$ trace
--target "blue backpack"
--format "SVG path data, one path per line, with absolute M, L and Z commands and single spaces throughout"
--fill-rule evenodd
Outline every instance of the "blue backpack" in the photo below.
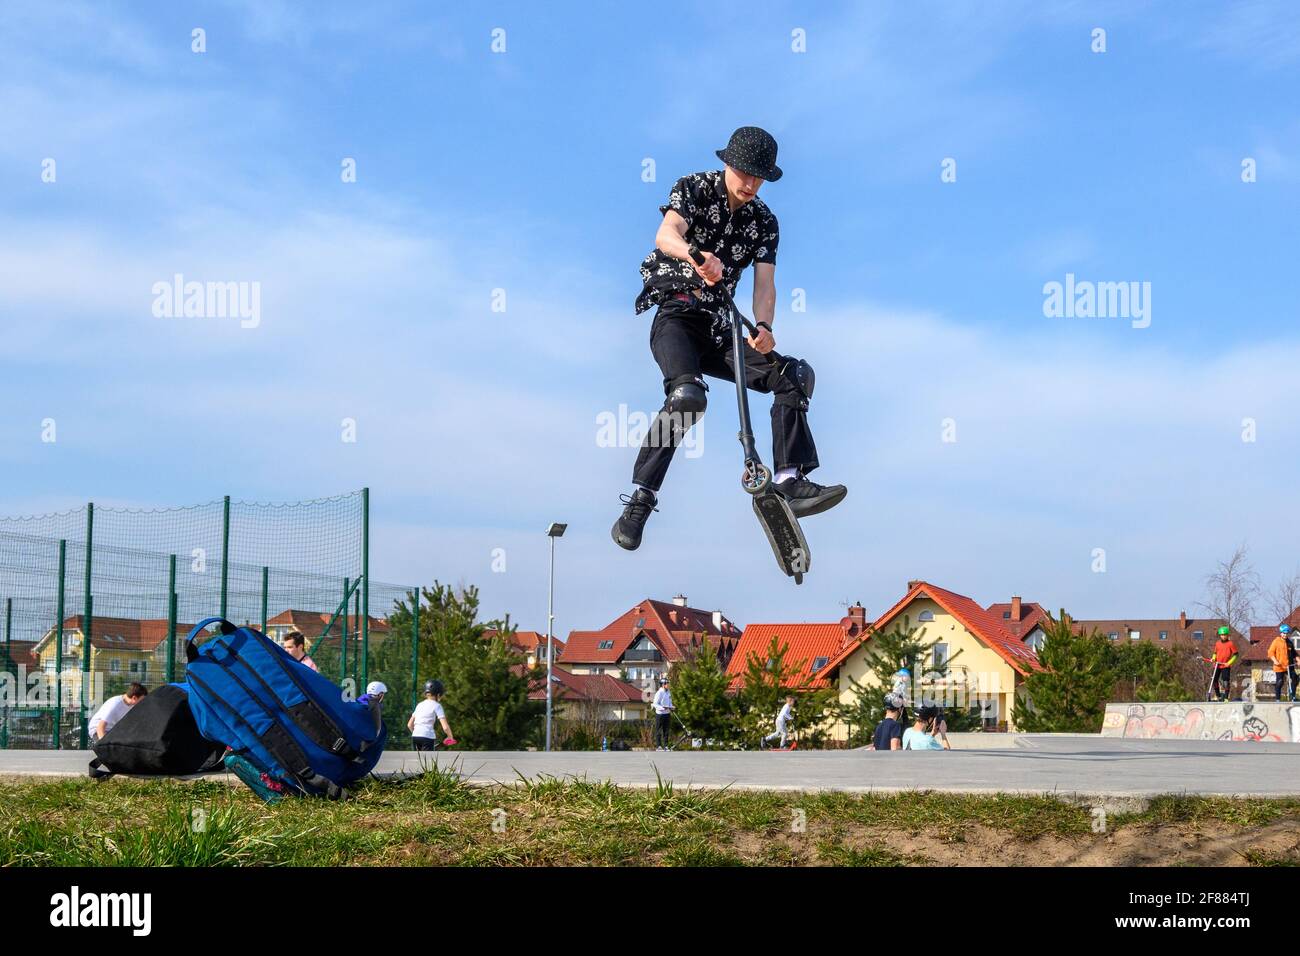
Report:
M 237 626 L 217 616 L 198 623 L 189 634 L 186 648 L 189 703 L 199 731 L 205 738 L 225 745 L 288 791 L 337 799 L 345 794 L 344 787 L 371 772 L 383 752 L 387 733 L 378 702 L 367 704 L 344 700 L 341 688 L 319 673 L 293 659 L 280 646 L 255 629 Z M 219 633 L 198 647 L 194 640 L 214 622 L 220 625 Z

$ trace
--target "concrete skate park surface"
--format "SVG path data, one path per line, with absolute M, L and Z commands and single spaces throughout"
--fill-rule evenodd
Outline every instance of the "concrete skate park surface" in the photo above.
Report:
M 798 791 L 895 792 L 922 790 L 982 794 L 1046 794 L 1112 801 L 1172 794 L 1275 797 L 1300 796 L 1300 748 L 1290 743 L 1209 740 L 1119 739 L 1093 735 L 963 735 L 961 750 L 887 753 L 860 750 L 767 752 L 526 752 L 446 751 L 435 754 L 386 752 L 375 771 L 380 775 L 412 775 L 433 762 L 478 785 L 517 783 L 519 776 L 587 779 L 634 787 L 655 786 L 659 777 L 679 787 Z M 0 776 L 85 776 L 88 757 L 84 751 L 0 751 Z M 1004 746 L 968 748 L 971 736 Z M 232 775 L 220 774 L 213 777 L 236 782 Z
M 1228 701 L 1199 703 L 1108 703 L 1103 722 L 1102 737 L 1136 739 L 1215 740 L 1229 742 L 1300 742 L 1300 704 L 1268 701 Z

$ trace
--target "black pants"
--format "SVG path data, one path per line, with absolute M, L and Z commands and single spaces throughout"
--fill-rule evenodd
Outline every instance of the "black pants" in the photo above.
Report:
M 1300 672 L 1295 664 L 1289 665 L 1290 689 L 1290 697 L 1293 699 L 1297 697 L 1297 686 L 1300 681 Z
M 430 751 L 436 751 L 438 748 L 438 740 L 431 738 L 412 736 L 412 743 L 415 751 L 425 752 Z
M 702 374 L 734 383 L 735 371 L 732 336 L 729 328 L 714 331 L 714 314 L 679 299 L 670 299 L 660 306 L 651 327 L 650 348 L 662 372 L 665 396 L 679 385 L 693 380 L 703 384 Z M 747 388 L 775 396 L 771 414 L 774 471 L 788 467 L 799 467 L 806 474 L 818 466 L 817 452 L 807 420 L 807 402 L 792 381 L 773 372 L 774 366 L 762 355 L 742 342 Z M 634 468 L 633 483 L 657 492 L 661 487 L 674 454 L 691 423 L 672 413 L 666 400 L 643 441 Z M 721 388 L 715 399 L 732 393 Z
M 1222 696 L 1229 699 L 1231 698 L 1231 667 L 1220 665 L 1214 676 L 1213 687 L 1215 696 Z M 1219 690 L 1222 685 L 1222 691 Z
M 665 714 L 656 714 L 654 731 L 655 745 L 666 747 L 669 745 L 669 738 L 671 727 L 671 713 Z

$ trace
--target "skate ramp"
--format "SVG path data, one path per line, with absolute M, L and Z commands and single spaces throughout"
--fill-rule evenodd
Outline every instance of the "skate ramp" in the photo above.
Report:
M 1291 742 L 1300 744 L 1300 704 L 1281 702 L 1204 702 L 1111 703 L 1107 705 L 1101 736 L 1137 739 L 1161 738 L 1195 740 Z

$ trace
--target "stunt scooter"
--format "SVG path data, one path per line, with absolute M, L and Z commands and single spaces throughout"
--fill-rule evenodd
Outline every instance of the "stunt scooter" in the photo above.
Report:
M 742 488 L 752 496 L 753 509 L 766 535 L 778 563 L 785 574 L 794 578 L 796 584 L 802 584 L 803 575 L 810 569 L 811 557 L 809 547 L 799 524 L 785 499 L 772 487 L 772 472 L 762 462 L 756 448 L 750 420 L 746 378 L 745 343 L 742 333 L 742 326 L 753 336 L 759 335 L 756 326 L 739 311 L 724 283 L 719 281 L 712 289 L 720 292 L 730 313 L 733 344 L 733 362 L 738 401 L 740 429 L 738 435 L 744 454 L 744 471 L 741 478 Z M 690 257 L 698 265 L 702 265 L 706 259 L 693 243 L 689 248 Z M 787 360 L 774 351 L 765 356 L 770 364 L 783 367 Z

